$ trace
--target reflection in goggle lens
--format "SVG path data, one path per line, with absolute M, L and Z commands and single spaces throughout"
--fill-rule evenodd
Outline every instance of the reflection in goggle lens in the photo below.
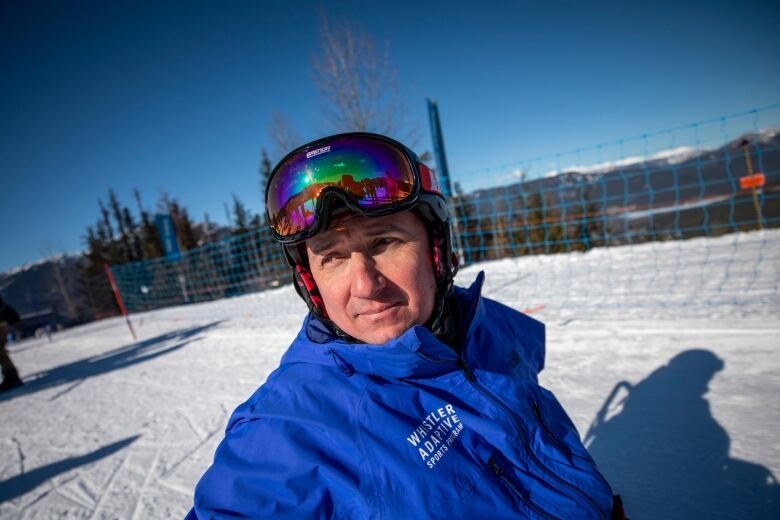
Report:
M 315 222 L 315 211 L 320 194 L 327 188 L 334 188 L 349 196 L 360 209 L 370 212 L 388 207 L 403 201 L 414 192 L 414 177 L 409 161 L 403 152 L 390 143 L 374 138 L 345 136 L 313 149 L 305 149 L 288 159 L 278 170 L 271 181 L 267 201 L 267 209 L 272 227 L 279 236 L 289 237 L 305 230 Z

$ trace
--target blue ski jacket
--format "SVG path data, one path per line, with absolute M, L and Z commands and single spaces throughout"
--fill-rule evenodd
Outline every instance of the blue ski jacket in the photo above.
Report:
M 311 314 L 277 368 L 253 396 L 234 411 L 213 462 L 196 487 L 193 507 L 186 519 L 235 518 L 342 518 L 379 519 L 444 518 L 611 518 L 612 492 L 580 440 L 577 430 L 553 395 L 536 382 L 544 363 L 544 324 L 499 303 L 480 296 L 483 273 L 469 289 L 456 288 L 456 298 L 464 320 L 459 352 L 439 341 L 426 327 L 415 326 L 384 345 L 349 343 L 333 335 Z

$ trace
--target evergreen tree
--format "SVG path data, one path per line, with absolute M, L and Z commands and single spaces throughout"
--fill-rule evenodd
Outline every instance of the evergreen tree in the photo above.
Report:
M 140 237 L 141 247 L 141 258 L 146 259 L 157 258 L 163 256 L 163 249 L 157 228 L 151 219 L 148 212 L 144 209 L 139 190 L 135 187 L 134 194 L 136 200 L 141 221 Z
M 208 212 L 204 212 L 204 216 L 203 231 L 201 239 L 202 243 L 201 245 L 210 243 L 213 241 L 214 225 L 210 220 Z
M 114 191 L 109 188 L 109 207 L 116 223 L 119 234 L 119 241 L 122 246 L 117 248 L 120 262 L 124 263 L 133 260 L 132 248 L 130 242 L 130 234 L 133 228 L 127 229 L 123 210 Z
M 162 212 L 167 212 L 171 217 L 177 237 L 180 250 L 185 251 L 197 247 L 198 243 L 200 237 L 196 231 L 185 207 L 167 193 L 163 193 L 158 204 Z
M 582 231 L 582 238 L 586 250 L 595 247 L 606 245 L 606 233 L 604 217 L 604 213 L 605 209 L 602 205 L 594 196 L 591 189 L 584 189 L 583 202 L 585 213 L 584 225 Z
M 552 193 L 548 193 L 545 197 L 544 213 L 545 241 L 545 253 L 556 253 L 566 251 L 566 244 L 564 238 L 564 227 L 565 223 L 562 221 L 561 200 L 557 206 Z
M 98 200 L 98 204 L 101 212 L 101 218 L 98 222 L 96 235 L 99 242 L 99 250 L 105 262 L 112 264 L 121 263 L 122 259 L 119 253 L 115 240 L 115 235 L 111 220 L 109 211 L 106 207 L 102 200 Z
M 270 160 L 267 152 L 264 146 L 261 150 L 261 159 L 259 171 L 259 184 L 261 199 L 264 204 L 265 191 L 268 181 L 272 172 L 272 164 Z
M 186 250 L 197 247 L 199 241 L 199 237 L 188 214 L 186 207 L 182 206 L 175 199 L 171 205 L 171 213 L 177 232 L 181 246 Z
M 277 243 L 273 238 L 269 227 L 266 223 L 265 214 L 265 208 L 251 219 L 251 226 L 259 230 L 256 241 L 259 253 L 260 284 L 264 287 L 274 286 L 287 274 L 286 265 L 281 256 L 281 251 Z M 273 165 L 264 146 L 261 150 L 261 160 L 259 172 L 259 186 L 263 203 L 265 203 L 265 191 L 272 172 Z M 290 149 L 290 142 L 281 147 L 281 139 L 277 139 L 279 142 L 276 148 Z M 287 141 L 294 141 L 297 139 L 283 139 Z M 277 131 L 277 138 L 281 135 Z M 277 125 L 277 130 L 281 129 Z
M 86 245 L 86 250 L 84 254 L 86 260 L 81 266 L 84 289 L 87 295 L 94 319 L 98 319 L 102 316 L 111 315 L 117 312 L 116 304 L 104 270 L 104 265 L 110 261 L 107 255 L 109 236 L 106 220 L 99 220 L 96 231 L 92 226 L 88 226 L 85 239 Z
M 88 265 L 86 267 L 91 273 L 89 274 L 94 274 L 95 266 L 101 266 L 104 260 L 103 255 L 103 250 L 101 241 L 98 235 L 92 226 L 88 226 L 85 239 L 86 247 L 85 255 L 89 261 Z
M 101 198 L 98 203 L 101 214 L 101 220 L 99 224 L 98 234 L 102 239 L 105 246 L 110 242 L 114 240 L 114 231 L 110 219 L 110 215 Z
M 234 225 L 233 230 L 234 235 L 244 234 L 249 230 L 251 223 L 252 216 L 247 208 L 240 200 L 236 194 L 233 194 L 233 206 L 232 213 Z
M 128 242 L 130 246 L 130 261 L 136 261 L 142 259 L 141 250 L 141 242 L 140 231 L 128 207 L 123 207 L 122 213 L 122 217 L 125 227 L 128 231 Z
M 526 234 L 529 253 L 534 254 L 538 254 L 544 252 L 544 248 L 546 237 L 542 196 L 540 192 L 534 192 L 527 197 L 525 205 L 527 209 L 526 216 L 527 225 L 528 229 Z

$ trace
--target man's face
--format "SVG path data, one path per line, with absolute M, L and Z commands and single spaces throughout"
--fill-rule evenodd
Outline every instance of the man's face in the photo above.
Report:
M 306 242 L 306 246 L 310 268 L 331 320 L 346 333 L 366 343 L 380 344 L 399 336 L 413 325 L 426 323 L 433 309 L 436 287 L 427 229 L 420 217 L 411 210 L 383 217 L 362 217 L 349 213 L 335 217 L 327 229 Z

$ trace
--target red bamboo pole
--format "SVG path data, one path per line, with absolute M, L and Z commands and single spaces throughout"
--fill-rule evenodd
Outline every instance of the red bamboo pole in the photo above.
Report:
M 124 316 L 129 329 L 134 340 L 138 340 L 136 334 L 132 326 L 128 313 L 121 297 L 121 295 L 110 267 L 107 263 L 104 263 L 104 267 L 110 284 L 114 293 L 116 301 L 121 311 Z

